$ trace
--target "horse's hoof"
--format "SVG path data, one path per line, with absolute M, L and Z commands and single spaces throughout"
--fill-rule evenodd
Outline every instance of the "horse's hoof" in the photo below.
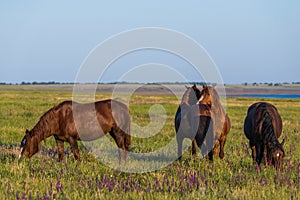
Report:
M 224 153 L 220 153 L 219 156 L 222 160 L 224 157 Z

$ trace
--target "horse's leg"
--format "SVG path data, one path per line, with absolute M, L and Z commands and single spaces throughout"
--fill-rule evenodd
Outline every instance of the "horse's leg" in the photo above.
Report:
M 176 137 L 177 143 L 177 148 L 178 146 L 177 150 L 178 160 L 181 160 L 182 156 L 182 149 L 183 137 L 179 135 L 181 133 L 177 133 Z
M 224 148 L 226 140 L 226 136 L 222 136 L 224 137 L 221 137 L 220 144 L 220 151 L 219 156 L 222 160 L 224 157 Z
M 69 142 L 71 146 L 73 154 L 76 160 L 80 161 L 81 159 L 80 160 L 80 155 L 78 147 L 77 139 L 76 139 L 72 137 L 70 137 L 69 140 Z
M 64 141 L 61 140 L 57 137 L 55 137 L 56 142 L 58 150 L 58 161 L 61 162 L 63 161 L 64 155 Z
M 268 165 L 267 154 L 267 146 L 266 145 L 262 146 L 264 147 L 263 152 L 263 156 L 265 164 L 266 165 Z
M 255 145 L 256 153 L 256 161 L 259 166 L 261 163 L 261 162 L 263 155 L 261 154 L 263 154 L 261 145 L 257 144 L 259 145 Z
M 210 137 L 210 146 L 213 146 L 212 150 L 210 151 L 208 155 L 209 159 L 209 160 L 213 161 L 213 156 L 216 155 L 217 155 L 219 146 L 220 146 L 220 138 L 215 137 L 219 134 L 217 132 L 213 132 L 215 134 L 213 134 L 211 139 Z M 213 144 L 214 142 L 215 140 L 215 144 Z
M 217 139 L 213 149 L 213 155 L 217 155 L 218 151 L 218 148 L 220 144 L 219 138 L 218 141 Z
M 197 123 L 193 123 L 192 126 L 192 135 L 191 133 L 192 138 L 191 136 L 192 142 L 192 155 L 195 156 L 197 155 L 197 150 L 198 146 L 197 141 L 199 137 L 201 138 L 202 131 L 201 127 L 202 128 L 200 123 L 198 123 L 198 125 L 199 126 L 195 126 Z M 199 145 L 201 144 L 201 141 L 198 141 Z M 193 135 L 194 134 L 196 135 Z
M 213 161 L 213 156 L 215 151 L 217 152 L 219 144 L 219 142 L 217 138 L 215 141 L 215 135 L 217 135 L 217 133 L 213 130 L 212 130 L 210 126 L 210 129 L 208 131 L 209 134 L 206 134 L 206 139 L 205 137 L 206 143 L 205 141 L 206 145 L 206 150 L 209 151 L 206 157 L 207 159 L 207 156 L 210 161 Z
M 208 159 L 211 161 L 213 161 L 213 156 L 214 154 L 212 149 L 208 154 Z
M 125 144 L 125 153 L 124 151 L 125 155 L 124 154 L 125 158 L 125 162 L 128 162 L 129 161 L 129 157 L 128 153 L 129 151 L 129 147 L 126 146 L 126 141 Z
M 213 157 L 215 153 L 215 151 L 216 151 L 218 150 L 219 142 L 217 139 L 216 142 L 212 149 L 210 150 L 206 157 L 207 158 L 211 161 L 213 161 Z M 213 141 L 211 140 L 214 140 L 210 138 L 208 142 L 208 147 L 207 145 L 208 149 L 206 150 L 209 150 L 212 145 Z
M 128 151 L 129 153 L 129 147 L 131 142 L 131 138 L 129 134 L 130 134 L 129 131 L 128 132 L 124 133 L 126 132 L 123 133 L 124 135 L 125 152 L 125 162 L 128 162 L 129 158 Z
M 118 147 L 119 151 L 119 164 L 123 163 L 126 159 L 125 156 L 126 158 L 126 150 L 124 141 L 124 137 L 123 137 L 125 133 L 124 133 L 118 128 L 116 127 L 114 128 L 109 132 L 111 136 L 112 136 L 116 143 Z
M 192 155 L 196 156 L 197 154 L 197 149 L 198 145 L 197 144 L 196 139 L 193 139 L 192 144 Z
M 256 153 L 256 149 L 254 144 L 253 141 L 252 143 L 250 139 L 249 143 L 250 149 L 251 147 L 252 154 L 252 158 L 255 163 L 256 161 L 256 157 L 257 157 Z

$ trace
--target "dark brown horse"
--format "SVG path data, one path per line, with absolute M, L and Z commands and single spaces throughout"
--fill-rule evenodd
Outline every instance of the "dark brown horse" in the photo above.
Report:
M 212 151 L 210 151 L 208 155 L 210 160 L 213 160 L 213 155 L 216 155 L 218 152 L 219 145 L 220 147 L 219 157 L 222 158 L 224 157 L 224 148 L 226 140 L 226 137 L 230 130 L 231 126 L 230 117 L 226 114 L 224 109 L 221 103 L 220 98 L 215 88 L 215 87 L 203 85 L 203 88 L 201 92 L 201 97 L 199 100 L 199 104 L 204 104 L 210 107 L 211 109 L 211 113 L 212 119 L 214 123 L 214 128 L 213 126 L 214 132 L 213 136 L 211 139 L 214 141 L 208 141 L 211 143 L 215 143 Z
M 192 153 L 194 156 L 197 152 L 197 147 L 201 147 L 208 131 L 211 123 L 210 109 L 208 106 L 201 104 L 196 104 L 200 96 L 200 91 L 195 84 L 191 87 L 187 87 L 186 91 L 183 95 L 182 100 L 177 110 L 175 117 L 175 124 L 176 136 L 178 147 L 178 158 L 180 161 L 182 154 L 182 145 L 184 138 L 188 138 L 192 140 Z
M 78 140 L 89 141 L 97 139 L 107 133 L 110 133 L 119 148 L 119 162 L 127 161 L 128 155 L 128 149 L 131 141 L 130 132 L 130 116 L 128 107 L 122 103 L 114 100 L 105 100 L 93 103 L 85 104 L 81 104 L 70 101 L 65 101 L 52 108 L 43 115 L 33 129 L 29 131 L 27 129 L 25 135 L 21 143 L 19 158 L 25 156 L 30 158 L 31 157 L 40 150 L 41 142 L 50 136 L 54 136 L 57 144 L 59 161 L 63 161 L 64 151 L 64 142 L 68 142 L 72 149 L 75 159 L 80 160 L 80 156 L 77 142 Z
M 280 137 L 282 130 L 282 120 L 275 106 L 271 104 L 264 102 L 259 102 L 250 106 L 248 109 L 244 124 L 244 132 L 246 136 L 249 140 L 250 147 L 252 151 L 252 155 L 253 161 L 260 165 L 263 158 L 266 165 L 267 164 L 271 164 L 277 168 L 281 166 L 282 160 L 285 155 L 283 147 L 284 140 L 279 144 L 278 138 Z

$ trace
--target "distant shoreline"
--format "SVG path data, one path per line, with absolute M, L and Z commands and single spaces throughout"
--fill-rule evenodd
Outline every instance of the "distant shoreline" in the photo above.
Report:
M 233 95 L 235 94 L 229 95 L 227 93 L 226 97 L 243 98 L 258 98 L 275 99 L 300 99 L 300 95 L 298 94 L 249 94 L 237 95 Z
M 265 95 L 271 96 L 282 95 L 291 95 L 291 97 L 298 95 L 300 95 L 300 84 L 285 84 L 277 86 L 259 85 L 241 85 L 233 84 L 235 85 L 226 84 L 225 86 L 226 96 L 233 97 L 244 97 L 257 96 L 257 97 Z M 145 94 L 156 94 L 167 95 L 172 93 L 181 94 L 184 89 L 185 91 L 185 86 L 190 86 L 187 84 L 169 84 L 118 84 L 118 87 L 121 88 L 121 92 L 125 92 L 132 91 L 132 88 L 134 88 L 136 93 Z M 72 92 L 74 84 L 41 84 L 19 85 L 11 85 L 0 85 L 0 92 L 4 90 L 8 90 L 37 91 L 53 91 Z M 97 93 L 110 93 L 115 89 L 116 84 L 97 84 L 97 86 L 94 84 L 83 84 L 80 86 L 84 87 L 87 92 L 92 92 L 96 87 Z M 200 90 L 202 85 L 199 85 Z
M 225 86 L 226 94 L 230 96 L 234 96 L 251 95 L 277 95 L 300 95 L 300 85 L 296 84 L 286 84 L 288 85 L 276 86 L 269 86 L 261 85 L 253 86 L 233 85 L 227 85 Z

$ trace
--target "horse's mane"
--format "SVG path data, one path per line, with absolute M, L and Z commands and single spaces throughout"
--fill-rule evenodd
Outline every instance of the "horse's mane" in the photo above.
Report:
M 48 124 L 51 122 L 53 122 L 53 120 L 56 120 L 56 112 L 61 106 L 61 104 L 60 104 L 53 107 L 43 114 L 40 118 L 38 122 L 33 128 L 30 132 L 30 136 L 33 137 L 37 137 L 41 140 L 45 140 L 47 137 L 47 133 L 50 134 L 54 131 L 52 127 Z
M 262 110 L 261 111 L 261 116 L 256 127 L 257 130 L 255 131 L 260 131 L 260 129 L 263 136 L 264 142 L 264 144 L 266 144 L 270 141 L 273 145 L 273 150 L 271 148 L 271 151 L 275 150 L 279 148 L 281 150 L 284 152 L 284 151 L 275 134 L 274 127 L 273 128 L 272 118 L 270 114 L 267 109 L 267 104 L 263 103 L 256 109 Z
M 188 88 L 184 93 L 182 97 L 181 104 L 187 103 L 185 104 L 187 104 L 189 100 L 189 97 L 191 92 L 191 88 Z
M 225 112 L 220 100 L 220 97 L 218 93 L 214 87 L 210 86 L 209 85 L 208 89 L 212 99 L 212 108 L 213 112 L 218 113 L 224 115 L 225 115 Z
M 182 97 L 181 104 L 183 104 L 192 105 L 192 104 L 197 102 L 197 98 L 192 87 L 189 87 L 185 92 Z M 194 98 L 196 99 L 193 99 Z

